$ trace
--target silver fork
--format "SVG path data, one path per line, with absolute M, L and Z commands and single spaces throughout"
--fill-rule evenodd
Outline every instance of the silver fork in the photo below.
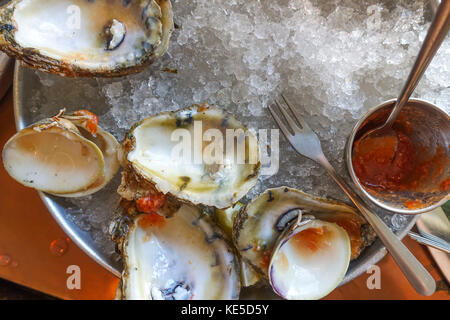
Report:
M 336 182 L 348 196 L 359 210 L 364 217 L 370 224 L 393 257 L 404 274 L 416 291 L 422 295 L 429 296 L 435 292 L 436 286 L 434 279 L 421 264 L 385 224 L 378 216 L 372 213 L 362 200 L 337 173 L 325 156 L 322 150 L 320 141 L 318 137 L 311 129 L 284 95 L 281 95 L 285 103 L 294 117 L 292 117 L 287 109 L 281 105 L 279 101 L 275 100 L 276 106 L 285 121 L 283 121 L 276 111 L 274 106 L 268 106 L 271 114 L 286 138 L 295 150 L 300 154 L 322 165 Z

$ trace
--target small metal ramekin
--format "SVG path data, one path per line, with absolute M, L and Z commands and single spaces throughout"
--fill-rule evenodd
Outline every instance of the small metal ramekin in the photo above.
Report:
M 424 213 L 442 205 L 450 199 L 450 193 L 440 190 L 439 185 L 442 181 L 450 177 L 450 169 L 447 165 L 440 176 L 429 183 L 421 186 L 419 190 L 413 192 L 405 191 L 400 192 L 386 191 L 374 191 L 367 188 L 360 183 L 354 171 L 352 160 L 353 145 L 355 140 L 366 130 L 359 131 L 371 121 L 379 117 L 380 125 L 384 118 L 379 116 L 384 113 L 388 115 L 396 100 L 394 99 L 385 102 L 369 110 L 356 124 L 353 129 L 347 142 L 345 154 L 347 167 L 350 175 L 355 185 L 362 193 L 364 197 L 379 206 L 391 212 L 410 215 Z M 430 155 L 435 151 L 438 146 L 442 147 L 449 159 L 450 157 L 450 117 L 443 110 L 428 102 L 416 99 L 410 99 L 402 111 L 400 115 L 405 117 L 409 123 L 411 132 L 409 134 L 412 141 L 421 145 L 429 147 Z M 419 207 L 410 209 L 405 206 L 405 202 L 409 200 L 414 201 L 420 200 L 424 204 Z

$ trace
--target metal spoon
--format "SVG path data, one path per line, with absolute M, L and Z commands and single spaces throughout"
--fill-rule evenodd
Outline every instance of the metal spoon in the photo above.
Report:
M 388 118 L 384 124 L 374 129 L 370 130 L 363 135 L 360 141 L 369 137 L 373 139 L 374 138 L 392 136 L 395 141 L 393 150 L 393 154 L 395 153 L 397 142 L 397 133 L 391 128 L 403 108 L 406 104 L 432 59 L 444 40 L 450 28 L 450 0 L 443 0 L 439 6 L 417 58 L 406 82 Z

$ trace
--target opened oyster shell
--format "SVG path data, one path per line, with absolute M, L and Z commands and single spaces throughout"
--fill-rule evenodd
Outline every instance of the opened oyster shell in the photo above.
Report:
M 221 299 L 238 299 L 240 290 L 239 267 L 234 252 L 218 229 L 213 226 L 207 215 L 203 214 L 200 209 L 189 205 L 172 202 L 153 213 L 141 214 L 138 202 L 122 200 L 122 205 L 127 213 L 121 212 L 118 219 L 111 225 L 111 231 L 122 255 L 124 268 L 122 278 L 117 293 L 117 298 L 135 300 L 190 300 Z
M 43 120 L 20 131 L 11 138 L 4 146 L 2 156 L 5 169 L 14 179 L 25 186 L 56 195 L 66 197 L 79 197 L 91 194 L 101 189 L 112 179 L 120 166 L 116 156 L 118 144 L 114 137 L 97 126 L 97 117 L 86 110 L 80 110 L 71 115 L 65 115 L 63 110 L 57 116 Z
M 234 221 L 236 217 L 239 212 L 244 206 L 241 202 L 237 202 L 231 207 L 224 209 L 214 209 L 214 212 L 212 214 L 216 223 L 231 240 L 232 237 L 232 232 Z M 259 282 L 261 278 L 260 274 L 256 272 L 253 268 L 238 255 L 239 262 L 240 266 L 240 275 L 241 283 L 242 287 L 249 287 L 254 285 Z
M 349 266 L 351 250 L 349 236 L 343 228 L 334 223 L 319 220 L 312 217 L 302 222 L 302 214 L 299 213 L 297 222 L 290 226 L 280 237 L 272 255 L 269 267 L 269 280 L 275 292 L 283 298 L 291 300 L 304 300 L 319 299 L 325 296 L 337 287 L 344 277 Z
M 231 206 L 245 195 L 256 184 L 260 168 L 259 155 L 259 149 L 257 138 L 233 117 L 225 113 L 216 106 L 196 105 L 173 112 L 165 112 L 145 119 L 134 125 L 122 143 L 118 155 L 124 169 L 122 183 L 118 191 L 121 196 L 129 200 L 134 199 L 139 193 L 140 184 L 151 184 L 160 192 L 171 195 L 189 203 L 224 208 Z M 146 187 L 140 187 L 145 191 Z
M 235 220 L 233 227 L 233 240 L 240 255 L 257 271 L 266 278 L 268 278 L 268 270 L 274 248 L 280 236 L 298 217 L 299 212 L 303 215 L 311 215 L 320 220 L 334 223 L 346 230 L 349 236 L 351 245 L 351 259 L 357 258 L 362 250 L 373 242 L 376 236 L 372 229 L 354 208 L 340 202 L 311 196 L 298 190 L 287 187 L 280 187 L 267 190 L 256 198 L 240 211 Z
M 115 138 L 108 132 L 104 131 L 101 127 L 97 126 L 95 134 L 94 136 L 88 127 L 88 122 L 76 118 L 72 121 L 76 126 L 82 136 L 95 144 L 101 150 L 104 160 L 104 167 L 103 172 L 98 179 L 85 190 L 80 192 L 65 194 L 54 194 L 57 195 L 67 197 L 80 197 L 95 193 L 105 187 L 114 177 L 120 168 L 120 164 L 117 158 L 117 151 L 119 144 Z
M 92 1 L 82 0 L 12 0 L 0 10 L 0 49 L 21 61 L 23 65 L 43 71 L 72 77 L 97 76 L 114 77 L 139 72 L 163 54 L 167 48 L 173 28 L 172 8 L 169 0 L 138 0 L 134 1 L 112 0 L 107 1 L 99 0 Z

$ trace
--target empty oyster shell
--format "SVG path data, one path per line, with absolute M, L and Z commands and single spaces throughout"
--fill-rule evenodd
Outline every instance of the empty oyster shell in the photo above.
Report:
M 43 71 L 72 77 L 95 76 L 114 77 L 141 71 L 164 53 L 167 48 L 173 28 L 172 8 L 169 0 L 139 0 L 135 1 L 111 0 L 107 1 L 65 0 L 13 0 L 0 9 L 0 49 L 21 61 L 23 65 Z
M 224 208 L 231 206 L 245 195 L 256 184 L 260 168 L 259 155 L 259 149 L 257 138 L 232 116 L 226 114 L 216 106 L 196 105 L 173 112 L 165 112 L 145 119 L 134 125 L 122 143 L 118 153 L 119 160 L 125 169 L 122 184 L 119 189 L 121 196 L 131 201 L 137 191 L 127 192 L 131 187 L 135 188 L 125 175 L 135 175 L 134 181 L 145 181 L 154 185 L 157 190 L 165 194 L 170 194 L 189 203 Z M 208 133 L 215 133 L 220 137 L 211 142 L 205 143 Z M 208 154 L 208 149 L 220 160 L 208 162 L 205 158 Z M 209 146 L 215 146 L 217 142 L 219 147 L 211 151 Z
M 266 278 L 268 278 L 268 269 L 274 248 L 281 234 L 297 219 L 299 210 L 303 215 L 311 215 L 321 220 L 335 223 L 346 230 L 351 242 L 351 259 L 357 258 L 362 250 L 373 242 L 375 238 L 375 233 L 355 209 L 343 203 L 326 199 L 314 197 L 298 190 L 286 187 L 280 187 L 273 189 L 269 189 L 250 202 L 245 208 L 240 211 L 235 220 L 233 227 L 233 240 L 240 255 L 257 271 Z
M 86 122 L 80 121 L 73 121 L 82 136 L 96 144 L 102 153 L 104 160 L 104 167 L 103 172 L 98 179 L 85 190 L 80 192 L 64 194 L 54 194 L 58 196 L 68 197 L 72 198 L 76 197 L 80 197 L 95 193 L 103 188 L 111 181 L 118 171 L 120 167 L 120 164 L 117 158 L 117 151 L 119 144 L 115 138 L 109 133 L 105 131 L 100 127 L 97 126 L 97 128 L 95 136 L 91 134 L 86 126 Z
M 2 155 L 4 166 L 8 173 L 17 181 L 25 186 L 30 187 L 59 196 L 68 197 L 79 197 L 94 193 L 99 190 L 110 181 L 120 167 L 116 155 L 117 142 L 113 136 L 96 126 L 96 135 L 92 135 L 87 128 L 86 115 L 63 116 L 63 112 L 52 118 L 45 119 L 18 132 L 5 144 Z M 88 111 L 82 111 L 85 115 Z
M 351 250 L 349 238 L 347 232 L 336 224 L 312 218 L 295 223 L 282 234 L 274 250 L 269 267 L 269 280 L 275 292 L 283 298 L 293 300 L 320 299 L 328 294 L 337 287 L 344 277 L 349 266 Z
M 218 225 L 231 240 L 232 236 L 232 230 L 234 221 L 238 213 L 244 206 L 241 202 L 237 202 L 231 207 L 224 209 L 218 209 L 214 210 L 213 216 L 215 221 Z M 241 283 L 242 287 L 248 287 L 254 285 L 260 281 L 261 277 L 252 267 L 239 256 L 240 272 Z
M 111 231 L 123 258 L 124 269 L 122 279 L 117 292 L 117 298 L 128 300 L 171 300 L 238 299 L 240 290 L 239 267 L 233 250 L 228 244 L 219 230 L 212 225 L 207 215 L 203 214 L 200 209 L 182 203 L 174 212 L 164 212 L 145 214 L 137 214 L 133 218 L 123 212 L 119 214 L 120 218 L 112 224 Z

